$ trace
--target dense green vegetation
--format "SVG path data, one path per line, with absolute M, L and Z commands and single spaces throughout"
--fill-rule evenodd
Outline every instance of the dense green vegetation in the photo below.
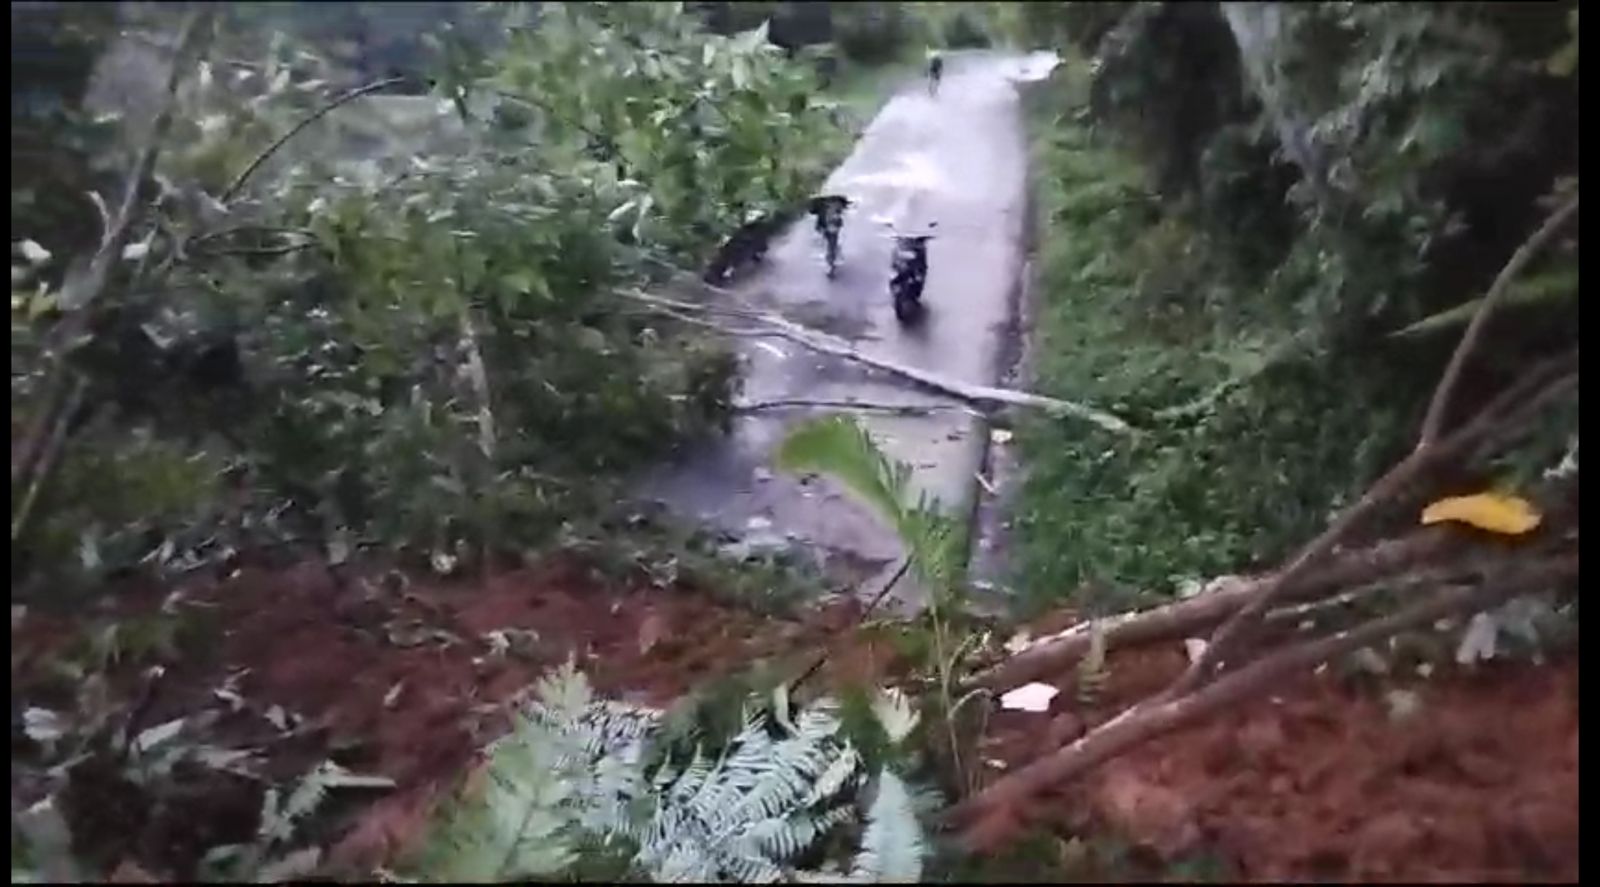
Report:
M 77 199 L 72 225 L 43 220 L 30 206 L 55 206 L 30 176 L 13 177 L 14 230 L 35 246 L 13 268 L 13 429 L 25 428 L 42 456 L 13 484 L 14 579 L 42 571 L 91 579 L 150 560 L 184 566 L 266 539 L 291 537 L 348 550 L 354 544 L 398 545 L 429 555 L 437 566 L 475 557 L 486 545 L 517 548 L 548 537 L 612 499 L 609 483 L 672 445 L 715 429 L 734 383 L 731 357 L 715 340 L 644 314 L 619 294 L 660 281 L 663 263 L 691 267 L 749 215 L 792 203 L 816 183 L 847 144 L 809 69 L 766 42 L 763 30 L 723 38 L 700 30 L 668 4 L 505 7 L 506 45 L 488 56 L 467 51 L 446 30 L 434 43 L 442 129 L 458 135 L 419 153 L 379 148 L 374 155 L 342 163 L 336 150 L 272 150 L 273 140 L 357 81 L 344 69 L 280 37 L 267 45 L 248 20 L 205 21 L 178 64 L 171 120 L 154 147 L 153 188 L 131 203 L 102 286 L 68 294 L 67 269 L 85 266 L 95 249 L 94 206 Z M 197 56 L 262 53 L 240 76 Z M 83 114 L 80 86 L 66 85 L 55 112 Z M 169 10 L 154 10 L 153 32 L 171 37 Z M 52 119 L 38 124 L 42 139 L 61 127 Z

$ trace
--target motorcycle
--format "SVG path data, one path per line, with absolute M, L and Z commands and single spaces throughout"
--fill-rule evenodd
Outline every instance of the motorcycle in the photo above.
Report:
M 927 242 L 933 237 L 932 233 L 918 234 L 903 234 L 895 232 L 893 236 L 895 243 L 892 255 L 892 273 L 890 281 L 890 291 L 896 317 L 903 324 L 910 324 L 921 317 L 924 307 L 921 301 L 928 271 L 927 258 Z M 937 227 L 935 222 L 929 228 Z
M 839 258 L 839 236 L 842 230 L 844 212 L 852 204 L 848 198 L 837 195 L 825 195 L 812 198 L 809 209 L 816 219 L 816 229 L 824 240 L 827 275 L 831 280 L 836 274 Z

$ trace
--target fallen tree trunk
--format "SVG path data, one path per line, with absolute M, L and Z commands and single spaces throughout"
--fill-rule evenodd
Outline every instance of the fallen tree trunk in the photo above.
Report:
M 1099 620 L 1108 649 L 1189 637 L 1212 628 L 1233 614 L 1274 579 L 1275 573 L 1243 580 L 1205 594 L 1150 609 Z M 1340 553 L 1322 570 L 1304 577 L 1289 593 L 1289 600 L 1306 600 L 1350 586 L 1367 583 L 1434 559 L 1452 550 L 1461 539 L 1435 527 L 1367 548 Z M 1086 622 L 977 674 L 967 682 L 968 688 L 979 687 L 1002 691 L 1074 666 L 1090 648 L 1091 623 Z

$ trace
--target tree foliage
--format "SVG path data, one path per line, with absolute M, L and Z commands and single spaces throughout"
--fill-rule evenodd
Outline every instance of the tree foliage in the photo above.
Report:
M 1534 201 L 1576 164 L 1576 79 L 1551 74 L 1568 44 L 1567 4 L 1545 4 L 1518 15 L 1491 4 L 1127 4 L 1109 28 L 1102 27 L 1116 4 L 1095 4 L 1096 23 L 1078 28 L 1096 55 L 1095 108 L 1099 117 L 1133 139 L 1152 160 L 1168 196 L 1195 195 L 1213 228 L 1238 232 L 1225 240 L 1234 253 L 1253 251 L 1256 273 L 1279 269 L 1308 316 L 1338 335 L 1359 334 L 1463 301 L 1463 294 L 1482 287 L 1540 213 Z
M 583 146 L 588 157 L 614 165 L 617 177 L 646 184 L 649 200 L 629 205 L 634 236 L 703 258 L 708 242 L 754 217 L 793 205 L 827 172 L 829 138 L 840 145 L 830 123 L 831 103 L 819 97 L 810 71 L 800 65 L 783 63 L 783 52 L 768 41 L 767 25 L 729 37 L 703 33 L 677 4 L 602 3 L 543 7 L 525 26 L 514 26 L 507 51 L 470 86 L 511 104 L 496 112 L 508 124 L 527 111 L 540 137 Z
M 431 99 L 354 98 L 352 72 L 280 34 L 267 40 L 249 20 L 222 17 L 198 60 L 147 47 L 124 76 L 160 80 L 177 64 L 176 92 L 148 97 L 172 109 L 102 296 L 88 307 L 61 301 L 62 271 L 95 251 L 95 235 L 61 235 L 27 203 L 29 182 L 13 182 L 13 231 L 44 244 L 47 260 L 19 246 L 13 260 L 13 440 L 28 436 L 65 457 L 33 466 L 33 482 L 13 486 L 13 536 L 24 562 L 95 576 L 144 561 L 192 564 L 196 544 L 220 551 L 266 535 L 413 546 L 447 565 L 489 544 L 533 542 L 611 495 L 609 485 L 643 462 L 722 424 L 736 371 L 731 353 L 718 342 L 643 314 L 615 293 L 654 281 L 658 260 L 695 260 L 749 214 L 793 202 L 808 192 L 842 142 L 805 69 L 768 44 L 762 30 L 729 38 L 705 33 L 673 4 L 544 4 L 496 10 L 513 27 L 504 47 L 485 56 L 451 27 L 434 35 L 440 92 Z M 188 480 L 144 501 L 172 503 L 131 516 L 100 493 L 148 486 L 165 472 Z M 156 47 L 171 39 L 171 9 L 138 9 L 129 23 Z M 122 169 L 150 127 L 128 115 L 117 150 L 102 152 Z M 385 137 L 397 107 L 411 118 L 409 138 Z

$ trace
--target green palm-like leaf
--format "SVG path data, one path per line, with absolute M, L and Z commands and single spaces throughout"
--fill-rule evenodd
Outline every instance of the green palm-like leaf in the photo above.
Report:
M 777 465 L 792 472 L 815 471 L 834 477 L 888 520 L 909 550 L 919 575 L 937 590 L 946 592 L 959 582 L 963 560 L 961 540 L 956 523 L 941 512 L 936 501 L 920 495 L 914 504 L 910 502 L 910 465 L 890 459 L 860 424 L 850 417 L 832 416 L 805 424 L 791 432 L 778 450 Z

